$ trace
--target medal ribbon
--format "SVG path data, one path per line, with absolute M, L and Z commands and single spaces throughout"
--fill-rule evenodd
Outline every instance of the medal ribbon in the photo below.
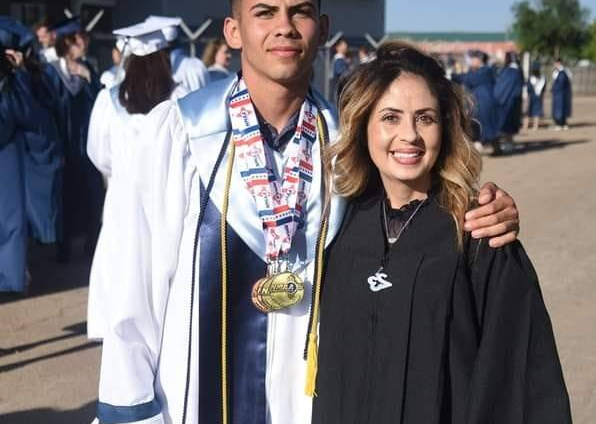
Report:
M 229 112 L 232 126 L 232 140 L 235 146 L 235 155 L 241 175 L 255 202 L 259 216 L 262 222 L 265 237 L 267 258 L 270 263 L 288 254 L 296 231 L 304 226 L 304 209 L 312 181 L 313 164 L 312 159 L 312 147 L 317 138 L 316 125 L 318 112 L 316 107 L 307 97 L 302 105 L 295 134 L 286 149 L 288 159 L 283 171 L 281 183 L 277 178 L 268 160 L 257 116 L 244 80 L 240 79 L 236 88 L 230 98 Z

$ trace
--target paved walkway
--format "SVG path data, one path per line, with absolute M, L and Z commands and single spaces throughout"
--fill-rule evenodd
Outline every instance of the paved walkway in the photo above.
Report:
M 596 415 L 596 124 L 596 98 L 578 98 L 575 103 L 574 127 L 568 132 L 556 132 L 545 129 L 518 138 L 516 154 L 505 158 L 486 158 L 484 179 L 496 181 L 517 199 L 522 215 L 522 239 L 538 271 L 555 330 L 573 407 L 575 424 L 592 424 Z M 0 296 L 0 424 L 87 424 L 92 420 L 97 387 L 97 375 L 100 347 L 85 338 L 86 285 L 89 262 L 80 256 L 71 266 L 56 266 L 53 262 L 53 252 L 50 248 L 34 246 L 31 259 L 34 284 L 31 297 L 24 298 Z

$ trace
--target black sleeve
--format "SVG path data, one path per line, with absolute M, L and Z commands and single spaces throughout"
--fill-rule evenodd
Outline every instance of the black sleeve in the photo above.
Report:
M 505 423 L 510 424 L 562 424 L 571 423 L 570 406 L 549 316 L 545 306 L 534 269 L 521 244 L 516 242 L 503 248 L 491 249 L 486 242 L 480 245 L 476 259 L 472 265 L 471 276 L 481 330 L 479 350 L 475 362 L 469 393 L 470 398 L 467 423 L 472 424 Z

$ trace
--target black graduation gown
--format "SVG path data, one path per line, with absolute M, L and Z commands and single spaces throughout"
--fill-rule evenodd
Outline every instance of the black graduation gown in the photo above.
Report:
M 569 402 L 550 322 L 533 268 L 520 243 L 516 242 L 500 249 L 491 249 L 486 242 L 469 244 L 461 253 L 455 241 L 455 227 L 451 217 L 432 199 L 426 202 L 397 243 L 385 269 L 392 287 L 375 293 L 370 290 L 366 279 L 378 270 L 385 246 L 381 217 L 381 200 L 378 198 L 352 203 L 340 234 L 330 250 L 323 289 L 320 328 L 319 367 L 313 413 L 313 424 L 373 424 L 396 423 L 416 424 L 453 423 L 488 424 L 554 423 L 571 423 Z

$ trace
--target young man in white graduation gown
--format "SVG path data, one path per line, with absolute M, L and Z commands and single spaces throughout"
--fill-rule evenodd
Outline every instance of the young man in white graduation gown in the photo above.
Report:
M 233 16 L 226 19 L 224 31 L 229 46 L 242 50 L 242 74 L 216 82 L 175 102 L 166 102 L 156 107 L 148 117 L 147 130 L 137 146 L 135 165 L 131 165 L 130 178 L 115 188 L 119 216 L 110 225 L 118 238 L 110 253 L 111 279 L 116 286 L 109 306 L 108 323 L 104 336 L 99 394 L 98 415 L 100 423 L 178 423 L 309 424 L 315 363 L 305 361 L 306 340 L 309 333 L 309 358 L 316 352 L 316 319 L 309 325 L 312 301 L 311 290 L 322 265 L 321 249 L 332 241 L 342 223 L 343 203 L 335 199 L 325 208 L 321 145 L 337 136 L 336 112 L 309 85 L 313 61 L 328 32 L 328 18 L 321 15 L 318 0 L 232 0 Z M 497 244 L 516 238 L 517 212 L 511 198 L 499 192 L 495 201 L 475 214 L 485 217 L 467 224 L 483 228 L 478 236 L 502 235 Z M 495 186 L 485 190 L 483 204 L 495 198 Z M 497 215 L 486 214 L 486 208 L 497 211 Z

